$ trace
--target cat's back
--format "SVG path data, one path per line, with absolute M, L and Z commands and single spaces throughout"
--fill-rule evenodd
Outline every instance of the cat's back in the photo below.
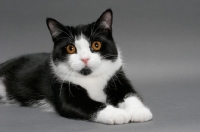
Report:
M 30 54 L 21 56 L 7 61 L 1 64 L 0 65 L 0 102 L 6 103 L 11 101 L 12 102 L 16 102 L 20 104 L 20 105 L 27 106 L 32 105 L 39 101 L 43 100 L 46 96 L 48 94 L 51 92 L 49 89 L 50 74 L 50 69 L 49 65 L 50 61 L 50 55 L 52 54 L 44 53 L 40 53 L 36 54 Z
M 11 59 L 5 62 L 0 64 L 0 76 L 6 72 L 12 72 L 12 73 L 22 70 L 26 71 L 26 70 L 28 71 L 35 68 L 41 68 L 46 66 L 46 65 L 50 60 L 50 55 L 52 54 L 48 53 L 38 53 L 36 54 L 29 54 L 20 56 L 13 59 Z

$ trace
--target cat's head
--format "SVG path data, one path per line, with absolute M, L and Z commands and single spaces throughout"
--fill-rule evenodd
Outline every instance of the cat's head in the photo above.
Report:
M 112 36 L 112 27 L 113 15 L 112 10 L 108 9 L 101 15 L 97 21 L 87 25 L 81 25 L 73 27 L 74 26 L 65 26 L 55 20 L 51 18 L 47 18 L 47 25 L 52 37 L 54 43 L 54 47 L 52 57 L 54 67 L 65 73 L 68 72 L 68 73 L 73 72 L 84 76 L 88 76 L 96 73 L 107 72 L 103 69 L 112 68 L 109 64 L 117 61 L 119 54 L 116 46 Z

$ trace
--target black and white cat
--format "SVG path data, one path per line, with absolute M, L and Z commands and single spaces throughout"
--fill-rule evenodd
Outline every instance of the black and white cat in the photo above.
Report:
M 123 71 L 123 65 L 119 51 L 112 36 L 112 11 L 108 8 L 100 17 L 97 21 L 87 25 L 80 25 L 75 27 L 69 26 L 65 26 L 53 19 L 48 18 L 46 22 L 54 43 L 54 48 L 52 53 L 45 53 L 26 55 L 10 60 L 0 65 L 0 96 L 1 102 L 15 101 L 22 106 L 32 106 L 43 103 L 51 105 L 60 115 L 68 118 L 85 120 L 109 124 L 123 124 L 131 122 L 142 122 L 152 120 L 152 114 L 149 109 L 144 105 L 139 96 L 133 88 L 130 82 L 126 77 Z

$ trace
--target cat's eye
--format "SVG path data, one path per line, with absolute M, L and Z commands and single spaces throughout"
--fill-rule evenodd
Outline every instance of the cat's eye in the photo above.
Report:
M 67 46 L 66 49 L 69 54 L 74 54 L 76 51 L 76 49 L 74 45 L 71 44 Z
M 94 41 L 92 44 L 92 49 L 93 47 L 94 51 L 99 51 L 100 50 L 102 45 L 101 42 L 97 41 Z

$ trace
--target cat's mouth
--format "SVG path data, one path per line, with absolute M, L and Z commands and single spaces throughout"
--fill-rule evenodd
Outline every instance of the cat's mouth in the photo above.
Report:
M 92 73 L 92 70 L 88 67 L 84 67 L 81 71 L 80 69 L 80 74 L 84 75 L 85 76 L 86 76 Z

